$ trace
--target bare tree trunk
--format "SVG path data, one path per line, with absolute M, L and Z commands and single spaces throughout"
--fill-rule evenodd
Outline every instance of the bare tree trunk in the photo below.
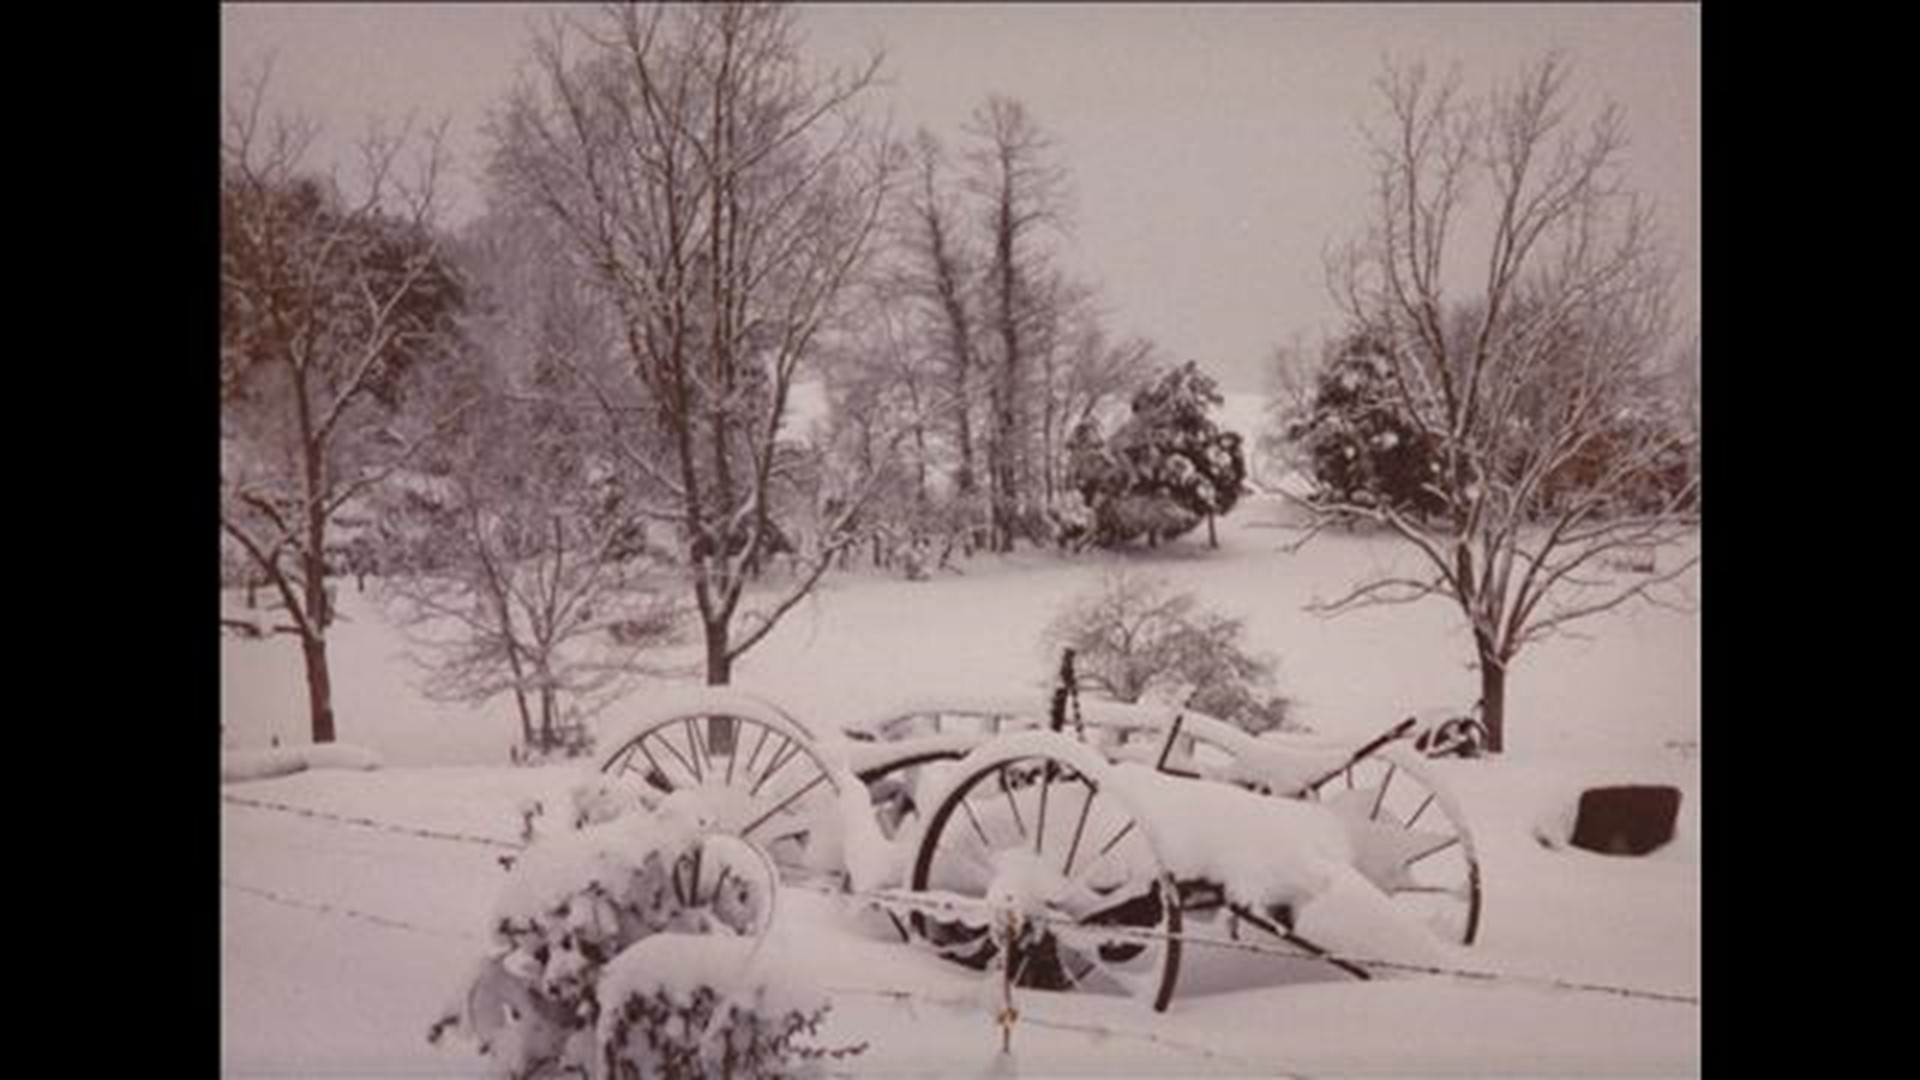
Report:
M 1488 739 L 1486 749 L 1490 753 L 1501 753 L 1504 748 L 1504 713 L 1507 666 L 1496 656 L 1490 656 L 1482 645 L 1478 662 L 1481 685 L 1481 718 L 1487 732 Z
M 1043 353 L 1044 383 L 1042 431 L 1041 468 L 1043 506 L 1049 510 L 1054 509 L 1056 498 L 1055 471 L 1055 429 L 1058 413 L 1056 393 L 1056 371 L 1055 350 L 1050 345 Z
M 990 549 L 997 552 L 1011 551 L 1012 546 L 1012 490 L 1014 481 L 1011 460 L 1011 410 L 1004 387 L 1004 374 L 1000 374 L 990 396 L 992 419 L 987 446 L 989 494 Z
M 325 446 L 315 437 L 304 372 L 296 369 L 292 373 L 295 380 L 296 414 L 302 441 L 305 500 L 305 526 L 304 549 L 300 554 L 307 629 L 303 646 L 309 692 L 311 737 L 314 744 L 331 743 L 336 737 L 331 697 L 331 684 L 324 635 L 334 620 L 325 580 L 325 515 L 320 509 L 326 481 L 324 461 Z
M 513 690 L 513 696 L 521 726 L 522 738 L 522 745 L 530 747 L 534 744 L 535 732 L 530 709 L 525 692 L 517 685 Z
M 303 634 L 301 640 L 308 690 L 312 741 L 316 744 L 335 742 L 336 733 L 331 696 L 331 684 L 325 637 Z
M 729 636 L 727 623 L 723 621 L 716 622 L 709 620 L 704 625 L 706 664 L 706 684 L 710 686 L 725 686 L 730 684 L 733 659 L 729 652 Z
M 1487 752 L 1500 754 L 1504 749 L 1504 726 L 1505 668 L 1483 663 L 1481 668 L 1482 698 L 1482 720 L 1487 732 Z
M 978 487 L 975 473 L 968 370 L 966 363 L 957 363 L 955 373 L 956 396 L 958 404 L 955 410 L 960 457 L 956 480 L 956 489 L 960 495 L 971 495 Z
M 1003 202 L 998 237 L 999 330 L 1003 348 L 994 401 L 994 444 L 997 451 L 993 479 L 993 514 L 996 532 L 996 551 L 1012 551 L 1016 480 L 1013 456 L 1015 429 L 1014 397 L 1021 354 L 1015 300 L 1017 275 L 1013 262 L 1013 231 L 1010 201 Z
M 1207 520 L 1209 547 L 1216 550 L 1219 547 L 1217 538 L 1216 527 L 1216 520 L 1213 514 L 1208 514 Z
M 960 265 L 960 256 L 949 239 L 948 211 L 943 203 L 937 179 L 941 154 L 937 140 L 923 130 L 919 144 L 920 204 L 917 209 L 919 222 L 924 231 L 933 294 L 944 321 L 952 353 L 950 359 L 956 407 L 953 412 L 959 460 L 955 475 L 956 490 L 963 496 L 973 493 L 977 486 L 974 460 L 970 376 L 974 364 L 971 322 L 961 280 L 965 272 Z

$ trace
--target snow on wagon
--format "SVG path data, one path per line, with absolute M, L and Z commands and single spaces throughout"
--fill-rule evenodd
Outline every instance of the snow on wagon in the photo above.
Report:
M 1422 727 L 1412 718 L 1359 745 L 1291 735 L 1254 736 L 1217 719 L 1178 709 L 1079 700 L 1069 690 L 1056 695 L 1052 709 L 1016 701 L 918 702 L 829 727 L 803 721 L 764 699 L 732 689 L 710 689 L 662 699 L 602 740 L 603 794 L 649 808 L 674 807 L 711 829 L 761 846 L 790 884 L 827 882 L 850 898 L 880 908 L 902 934 L 957 962 L 984 969 L 996 963 L 1015 986 L 1129 994 L 1164 1010 L 1176 989 L 1184 949 L 1198 943 L 1239 943 L 1317 960 L 1364 979 L 1368 971 L 1350 958 L 1415 965 L 1443 963 L 1450 947 L 1473 943 L 1480 919 L 1481 876 L 1463 816 L 1413 744 Z

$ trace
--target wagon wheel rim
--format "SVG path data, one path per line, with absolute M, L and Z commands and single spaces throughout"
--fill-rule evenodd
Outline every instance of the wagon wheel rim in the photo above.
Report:
M 1014 942 L 1009 961 L 1015 986 L 1117 993 L 1149 1002 L 1155 1010 L 1164 1010 L 1172 998 L 1180 965 L 1182 918 L 1177 889 L 1136 814 L 1098 778 L 1053 758 L 1038 755 L 990 763 L 956 783 L 926 821 L 910 882 L 916 892 L 940 891 L 973 902 L 981 914 L 970 920 L 915 911 L 910 920 L 915 933 L 950 959 L 982 969 L 998 957 L 999 944 L 984 923 L 988 893 L 1015 874 L 1042 883 L 1027 900 L 1042 912 Z
M 1483 909 L 1481 872 L 1471 834 L 1458 808 L 1420 759 L 1395 747 L 1353 761 L 1306 792 L 1308 798 L 1322 802 L 1357 825 L 1362 835 L 1359 869 L 1401 909 L 1445 939 L 1465 946 L 1475 943 Z
M 839 777 L 804 736 L 760 718 L 718 709 L 686 712 L 648 725 L 604 757 L 600 771 L 615 778 L 634 776 L 660 801 L 683 800 L 708 817 L 705 827 L 749 841 L 762 848 L 782 874 L 820 870 L 822 862 L 813 850 L 825 825 L 832 821 L 841 789 Z

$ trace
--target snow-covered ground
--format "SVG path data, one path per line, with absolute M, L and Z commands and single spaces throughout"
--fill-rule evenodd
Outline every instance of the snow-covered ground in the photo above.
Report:
M 1022 991 L 1014 1046 L 1021 1075 L 1689 1075 L 1699 1071 L 1699 1007 L 1699 978 L 1698 618 L 1647 607 L 1610 614 L 1585 626 L 1586 638 L 1550 641 L 1521 656 L 1510 683 L 1510 751 L 1501 761 L 1442 763 L 1474 832 L 1486 888 L 1480 942 L 1457 956 L 1459 966 L 1513 977 L 1494 980 L 1425 975 L 1356 982 L 1279 970 L 1271 960 L 1192 950 L 1167 1013 L 1113 997 Z M 430 1047 L 424 1033 L 483 947 L 487 913 L 506 876 L 497 860 L 516 837 L 527 800 L 558 806 L 577 769 L 508 767 L 515 722 L 504 701 L 480 710 L 422 700 L 403 640 L 346 581 L 331 647 L 340 740 L 373 751 L 386 765 L 374 771 L 326 767 L 223 786 L 223 1057 L 228 1076 L 400 1076 L 481 1074 L 483 1063 L 464 1046 Z M 1328 736 L 1367 736 L 1419 707 L 1471 701 L 1477 686 L 1459 621 L 1439 602 L 1320 620 L 1301 606 L 1404 554 L 1384 539 L 1332 535 L 1297 554 L 1281 553 L 1280 507 L 1258 500 L 1226 521 L 1218 553 L 1190 540 L 1150 556 L 1022 554 L 964 562 L 964 573 L 916 583 L 862 572 L 835 575 L 739 666 L 737 682 L 822 725 L 868 715 L 889 700 L 1027 693 L 1043 705 L 1054 660 L 1040 648 L 1041 632 L 1063 602 L 1117 564 L 1166 575 L 1216 608 L 1246 616 L 1252 645 L 1280 655 L 1280 677 L 1304 721 Z M 834 1001 L 822 1042 L 870 1044 L 865 1053 L 833 1067 L 875 1076 L 978 1074 L 999 1066 L 990 982 L 891 938 L 839 901 L 793 888 L 783 897 L 774 932 L 800 954 Z M 1650 858 L 1619 858 L 1540 846 L 1534 835 L 1588 782 L 1678 783 L 1684 793 L 1681 838 Z M 228 639 L 223 646 L 222 724 L 229 749 L 260 750 L 303 742 L 304 700 L 298 654 L 288 638 Z

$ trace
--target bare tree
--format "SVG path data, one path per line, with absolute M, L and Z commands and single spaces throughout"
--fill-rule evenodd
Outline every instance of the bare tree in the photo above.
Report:
M 913 332 L 912 320 L 904 314 L 912 305 L 898 279 L 882 276 L 858 289 L 858 325 L 836 342 L 823 366 L 829 405 L 830 442 L 849 441 L 856 475 L 871 475 L 890 466 L 884 455 L 904 430 L 907 461 L 898 471 L 907 495 L 903 509 L 928 506 L 934 499 L 933 476 L 937 463 L 935 426 L 956 409 L 946 370 L 926 341 Z
M 1384 525 L 1418 552 L 1426 573 L 1376 575 L 1320 607 L 1325 611 L 1443 596 L 1463 612 L 1473 635 L 1491 749 L 1502 747 L 1507 672 L 1522 647 L 1629 601 L 1691 602 L 1679 583 L 1698 557 L 1680 557 L 1653 574 L 1608 573 L 1609 559 L 1625 548 L 1650 549 L 1683 540 L 1696 525 L 1693 481 L 1655 482 L 1686 435 L 1671 424 L 1644 421 L 1663 407 L 1648 371 L 1670 335 L 1671 269 L 1657 241 L 1650 212 L 1619 180 L 1625 136 L 1619 112 L 1609 105 L 1583 128 L 1570 121 L 1566 65 L 1556 55 L 1526 68 L 1515 82 L 1476 102 L 1460 95 L 1457 77 L 1436 83 L 1422 66 L 1389 66 L 1380 83 L 1388 123 L 1370 134 L 1377 188 L 1370 230 L 1330 260 L 1330 280 L 1354 334 L 1386 357 L 1385 404 L 1439 447 L 1431 488 L 1445 510 L 1423 521 L 1365 493 L 1313 502 L 1319 524 L 1354 517 Z M 1464 278 L 1475 283 L 1462 299 L 1449 297 L 1447 284 Z
M 1313 411 L 1315 382 L 1321 363 L 1298 334 L 1292 340 L 1274 346 L 1269 353 L 1265 374 L 1266 387 L 1262 410 L 1262 426 L 1255 440 L 1255 449 L 1250 462 L 1250 473 L 1256 486 L 1275 488 L 1288 480 L 1289 474 L 1310 472 L 1311 461 L 1291 433 Z
M 1119 701 L 1133 703 L 1157 695 L 1258 732 L 1288 726 L 1288 698 L 1272 693 L 1277 659 L 1245 651 L 1245 621 L 1203 608 L 1194 593 L 1173 591 L 1167 579 L 1118 571 L 1106 573 L 1098 587 L 1071 599 L 1044 631 L 1042 642 L 1050 654 L 1064 647 L 1075 652 L 1079 680 Z
M 418 140 L 407 129 L 390 135 L 375 127 L 361 142 L 354 188 L 308 171 L 303 160 L 317 131 L 296 119 L 262 117 L 268 74 L 264 71 L 227 104 L 221 148 L 222 461 L 221 528 L 276 593 L 289 622 L 275 629 L 298 637 L 304 657 L 313 741 L 324 744 L 336 738 L 326 633 L 334 617 L 328 591 L 329 532 L 345 507 L 395 472 L 460 412 L 435 400 L 429 383 L 413 377 L 435 366 L 456 339 L 451 318 L 461 304 L 459 279 L 442 257 L 432 219 L 441 155 L 438 131 L 426 134 L 417 174 L 403 168 Z
M 990 386 L 990 420 L 987 449 L 992 525 L 997 550 L 1010 551 L 1021 501 L 1022 380 L 1030 377 L 1035 355 L 1035 316 L 1044 310 L 1045 257 L 1035 246 L 1042 229 L 1062 226 L 1066 194 L 1066 174 L 1051 158 L 1055 145 L 1018 100 L 994 95 L 974 113 L 967 129 L 975 144 L 969 154 L 968 189 L 984 202 L 989 244 L 986 285 L 988 321 L 997 348 Z
M 460 450 L 459 467 L 446 475 L 431 496 L 414 501 L 415 512 L 425 514 L 435 557 L 428 566 L 386 579 L 385 591 L 414 640 L 426 649 L 429 696 L 476 703 L 510 693 L 521 724 L 522 745 L 531 752 L 567 748 L 582 719 L 614 700 L 634 675 L 648 670 L 642 656 L 675 636 L 677 605 L 667 591 L 674 578 L 644 547 L 644 534 L 622 510 L 619 479 L 589 455 L 558 454 L 540 442 L 550 429 L 537 420 L 538 402 L 494 398 Z
M 1041 420 L 1041 459 L 1046 470 L 1043 496 L 1050 509 L 1070 490 L 1070 433 L 1083 422 L 1104 418 L 1103 414 L 1122 411 L 1135 393 L 1152 381 L 1156 369 L 1165 365 L 1155 344 L 1142 336 L 1113 341 L 1105 328 L 1090 289 L 1082 288 L 1064 296 L 1054 319 L 1056 327 L 1044 356 L 1044 403 Z
M 1064 228 L 1066 175 L 1049 157 L 1053 146 L 1018 102 L 994 97 L 977 110 L 967 130 L 973 142 L 959 193 L 948 186 L 946 153 L 936 137 L 922 129 L 913 153 L 913 180 L 905 193 L 895 229 L 899 279 L 908 295 L 919 300 L 921 334 L 947 374 L 957 456 L 956 485 L 963 499 L 975 490 L 975 420 L 982 377 L 987 390 L 986 447 L 989 464 L 989 509 L 996 546 L 1010 542 L 1018 509 L 1035 505 L 1055 514 L 1065 487 L 1067 433 L 1079 420 L 1134 391 L 1150 375 L 1149 343 L 1136 339 L 1115 346 L 1105 333 L 1094 287 L 1061 271 L 1036 242 L 1043 231 Z M 980 208 L 980 241 L 956 211 L 962 192 Z
M 947 159 L 935 135 L 922 128 L 914 143 L 912 183 L 907 187 L 904 212 L 898 230 L 907 258 L 901 277 L 911 291 L 931 308 L 936 329 L 932 335 L 946 364 L 952 401 L 953 440 L 958 460 L 954 474 L 956 491 L 963 497 L 971 495 L 977 487 L 973 425 L 976 395 L 974 374 L 979 365 L 975 340 L 977 321 L 974 283 L 978 274 L 943 177 Z
M 1672 375 L 1686 424 L 1692 440 L 1689 449 L 1689 473 L 1697 478 L 1699 473 L 1699 450 L 1701 430 L 1701 369 L 1700 338 L 1697 328 L 1686 340 L 1676 355 Z M 1696 489 L 1694 503 L 1698 504 L 1698 494 Z
M 649 402 L 651 435 L 665 453 L 618 441 L 622 466 L 638 471 L 666 496 L 651 512 L 682 531 L 704 637 L 708 683 L 729 683 L 734 662 L 812 589 L 845 533 L 831 523 L 809 566 L 765 606 L 742 609 L 746 586 L 772 538 L 770 497 L 780 470 L 790 392 L 867 250 L 894 169 L 890 149 L 854 108 L 878 71 L 878 57 L 859 71 L 815 77 L 803 70 L 797 54 L 795 11 L 773 4 L 619 5 L 586 22 L 554 22 L 533 46 L 539 82 L 516 95 L 499 121 L 495 171 L 505 195 L 540 209 L 561 227 L 619 322 L 622 355 Z M 838 503 L 842 519 L 857 513 L 862 492 L 854 489 Z M 584 55 L 575 61 L 566 50 L 584 41 Z
M 672 640 L 677 627 L 676 570 L 649 547 L 645 523 L 635 509 L 642 495 L 605 452 L 601 412 L 575 371 L 600 368 L 610 342 L 608 321 L 587 302 L 579 277 L 546 222 L 495 211 L 465 230 L 457 250 L 470 287 L 466 325 L 472 351 L 487 373 L 486 392 L 460 431 L 426 455 L 405 488 L 390 492 L 380 519 L 411 540 L 416 554 L 384 581 L 385 600 L 416 643 L 431 674 L 425 688 L 432 697 L 474 703 L 510 694 L 520 722 L 522 747 L 529 753 L 579 750 L 583 719 L 617 698 L 634 676 L 652 669 L 643 661 L 648 651 Z

